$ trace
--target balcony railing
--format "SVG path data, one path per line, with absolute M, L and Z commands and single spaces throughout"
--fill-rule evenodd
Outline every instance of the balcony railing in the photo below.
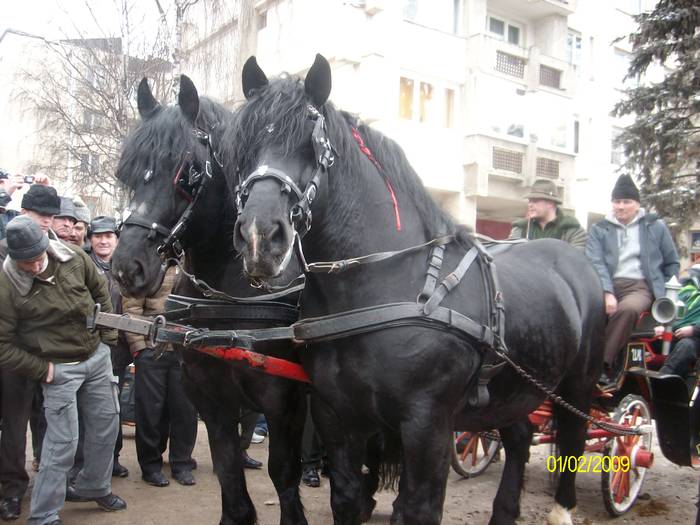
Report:
M 498 49 L 496 59 L 496 70 L 502 73 L 519 78 L 524 78 L 526 60 L 499 50 Z
M 556 160 L 544 157 L 536 157 L 536 177 L 541 178 L 545 178 L 558 179 L 560 175 L 560 162 Z
M 562 71 L 542 64 L 540 66 L 540 75 L 539 81 L 541 85 L 557 89 L 561 89 L 561 79 Z
M 523 160 L 524 156 L 522 152 L 497 147 L 493 147 L 492 152 L 492 164 L 494 169 L 498 169 L 515 173 L 522 174 L 523 170 Z

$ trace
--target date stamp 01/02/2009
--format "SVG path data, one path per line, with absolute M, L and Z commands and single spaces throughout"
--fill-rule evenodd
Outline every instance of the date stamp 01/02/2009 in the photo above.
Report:
M 589 455 L 583 456 L 553 456 L 551 455 L 547 457 L 546 466 L 548 472 L 560 472 L 593 473 L 628 472 L 631 467 L 630 456 Z

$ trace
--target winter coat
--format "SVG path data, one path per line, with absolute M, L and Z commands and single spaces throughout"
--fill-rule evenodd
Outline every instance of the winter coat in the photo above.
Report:
M 544 228 L 541 228 L 537 219 L 529 219 L 529 230 L 528 227 L 528 219 L 523 219 L 513 222 L 512 229 L 509 238 L 514 239 L 525 238 L 532 240 L 546 238 L 553 238 L 562 240 L 583 251 L 585 249 L 587 234 L 575 217 L 565 216 L 558 207 L 554 220 L 546 224 Z
M 644 214 L 639 220 L 639 235 L 641 268 L 647 285 L 655 299 L 665 295 L 665 284 L 672 276 L 677 276 L 680 268 L 679 256 L 669 231 L 665 224 L 654 214 Z M 609 218 L 605 218 L 590 228 L 586 249 L 586 254 L 596 270 L 600 278 L 605 292 L 614 293 L 612 279 L 618 264 L 619 251 L 618 240 L 618 226 Z
M 4 260 L 0 274 L 0 304 L 4 305 L 0 319 L 0 368 L 18 373 L 34 380 L 45 380 L 49 362 L 65 362 L 84 361 L 94 353 L 100 341 L 111 346 L 117 342 L 116 330 L 88 331 L 85 318 L 93 312 L 95 303 L 99 303 L 103 312 L 112 312 L 111 302 L 105 281 L 97 272 L 93 263 L 81 249 L 52 240 L 47 250 L 50 265 L 54 270 L 53 278 L 44 282 L 20 270 L 14 260 L 8 257 Z
M 138 317 L 145 317 L 162 313 L 165 309 L 165 303 L 167 296 L 171 293 L 177 278 L 177 268 L 171 266 L 167 271 L 160 289 L 152 296 L 144 298 L 123 297 L 122 301 L 123 313 Z M 148 347 L 147 342 L 145 337 L 141 335 L 128 333 L 127 338 L 131 354 L 135 355 Z

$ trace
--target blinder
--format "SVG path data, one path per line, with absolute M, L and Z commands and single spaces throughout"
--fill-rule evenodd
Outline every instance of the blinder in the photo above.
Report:
M 313 105 L 308 105 L 309 117 L 315 122 L 311 137 L 316 165 L 312 176 L 303 191 L 299 187 L 284 171 L 267 165 L 260 165 L 241 183 L 235 188 L 237 212 L 241 214 L 254 183 L 263 179 L 274 179 L 280 183 L 282 193 L 294 193 L 297 199 L 290 212 L 289 220 L 294 226 L 299 237 L 303 237 L 311 228 L 312 215 L 311 206 L 317 194 L 321 178 L 335 162 L 336 152 L 327 134 L 324 116 Z
M 178 195 L 188 202 L 188 205 L 173 227 L 169 229 L 157 222 L 127 210 L 120 229 L 128 225 L 133 225 L 149 230 L 148 239 L 154 239 L 159 235 L 165 238 L 156 250 L 162 259 L 181 258 L 184 252 L 181 242 L 197 203 L 205 193 L 212 178 L 211 158 L 213 158 L 219 167 L 223 167 L 213 150 L 209 134 L 200 129 L 194 128 L 192 132 L 195 138 L 201 143 L 207 146 L 209 157 L 205 163 L 203 171 L 191 161 L 193 155 L 189 151 L 185 153 L 176 173 L 173 179 L 173 184 Z M 148 170 L 145 175 L 145 183 L 151 181 L 153 170 Z

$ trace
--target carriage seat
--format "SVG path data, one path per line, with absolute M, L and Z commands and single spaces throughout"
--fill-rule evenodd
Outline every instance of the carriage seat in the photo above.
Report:
M 659 322 L 654 319 L 650 311 L 644 311 L 639 317 L 630 335 L 630 339 L 654 338 L 654 328 L 659 325 Z

